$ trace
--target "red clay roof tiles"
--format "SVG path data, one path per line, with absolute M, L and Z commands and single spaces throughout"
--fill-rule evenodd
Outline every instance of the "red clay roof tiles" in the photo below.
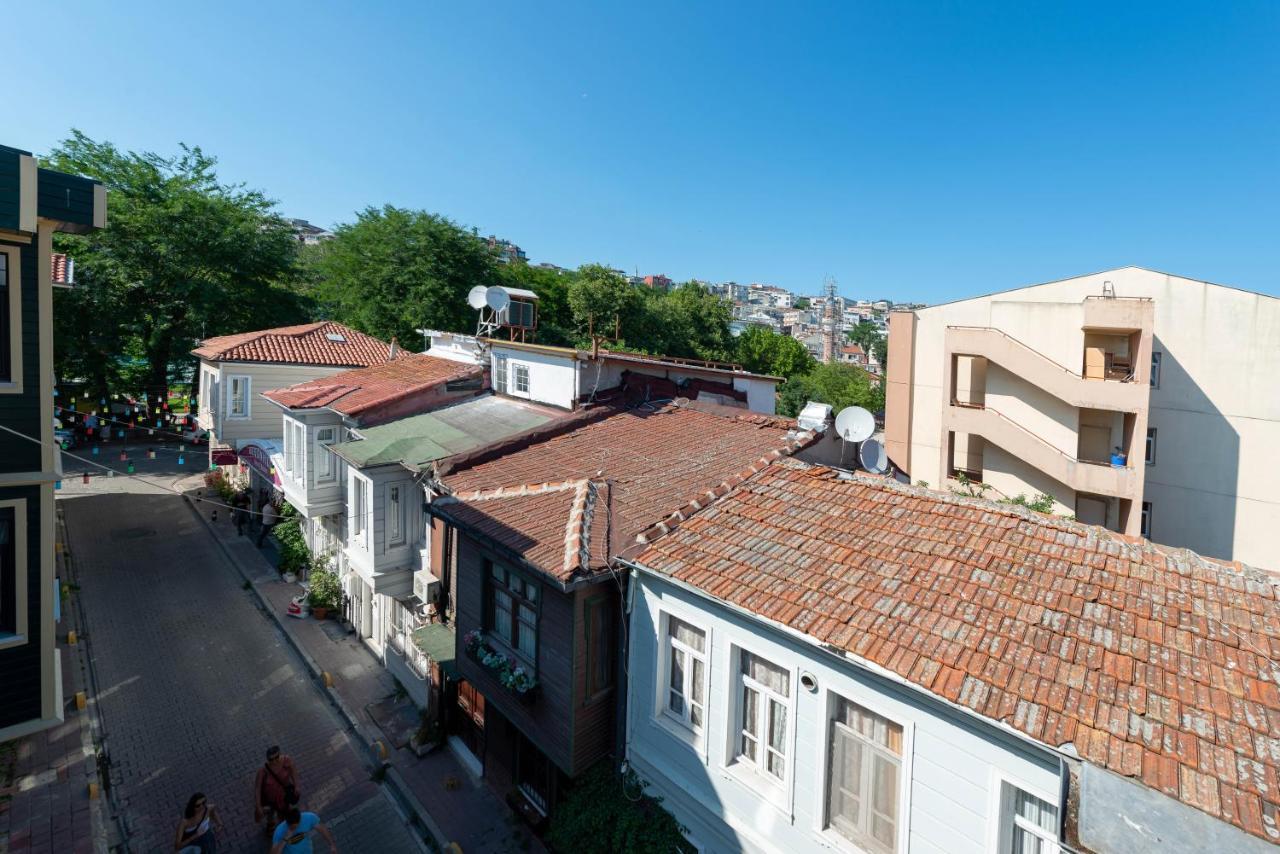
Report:
M 476 528 L 482 516 L 491 521 L 483 531 L 563 583 L 604 565 L 603 533 L 612 530 L 614 546 L 623 548 L 655 525 L 672 526 L 696 510 L 695 502 L 714 490 L 727 491 L 726 481 L 740 476 L 795 447 L 794 422 L 725 407 L 711 407 L 680 402 L 656 408 L 612 408 L 565 432 L 534 439 L 517 438 L 444 474 L 443 482 L 469 509 L 464 511 L 446 501 L 441 508 L 458 522 Z M 575 535 L 568 515 L 575 509 L 568 490 L 558 499 L 548 497 L 547 485 L 565 482 L 593 483 L 587 506 L 592 512 L 577 535 L 591 541 L 589 560 L 572 561 L 566 557 L 566 541 Z
M 438 384 L 482 374 L 482 367 L 425 354 L 404 354 L 392 361 L 344 372 L 265 392 L 263 396 L 283 406 L 298 409 L 327 407 L 348 416 L 357 416 L 371 409 L 425 390 Z
M 346 367 L 366 367 L 387 362 L 391 347 L 382 341 L 335 322 L 323 321 L 314 323 L 222 336 L 207 339 L 191 353 L 201 358 L 216 361 L 261 362 Z
M 880 666 L 938 695 L 1054 747 L 1072 744 L 1083 759 L 1132 778 L 1274 843 L 1280 832 L 1261 817 L 1276 814 L 1280 791 L 1280 634 L 1277 579 L 1262 572 L 1122 538 L 1106 530 L 976 500 L 962 499 L 863 477 L 845 479 L 826 469 L 783 459 L 643 551 L 637 562 Z

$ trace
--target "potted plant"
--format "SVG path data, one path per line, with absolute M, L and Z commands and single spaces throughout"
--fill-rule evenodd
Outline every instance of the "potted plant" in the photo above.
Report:
M 319 619 L 326 619 L 329 611 L 338 608 L 341 595 L 341 587 L 337 574 L 325 566 L 317 566 L 311 570 L 309 577 L 309 599 L 312 615 Z
M 490 671 L 494 678 L 517 698 L 527 703 L 532 702 L 536 694 L 538 683 L 534 675 L 512 657 L 492 648 L 482 632 L 474 630 L 465 634 L 463 639 L 465 651 L 470 658 Z

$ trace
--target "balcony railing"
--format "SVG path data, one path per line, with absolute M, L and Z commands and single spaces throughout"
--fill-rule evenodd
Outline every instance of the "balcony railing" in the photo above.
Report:
M 980 403 L 965 402 L 952 398 L 951 405 L 955 407 L 989 412 L 1033 439 L 1048 449 L 1053 451 L 1071 463 L 1109 468 L 1129 468 L 1128 462 L 1125 466 L 1118 466 L 1108 461 L 1102 461 L 1079 458 L 1068 453 L 1015 420 L 993 408 Z

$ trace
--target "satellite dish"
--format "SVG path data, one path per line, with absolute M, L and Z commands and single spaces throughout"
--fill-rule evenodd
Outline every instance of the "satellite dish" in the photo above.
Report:
M 484 308 L 486 304 L 486 287 L 482 285 L 477 285 L 470 290 L 468 297 L 468 303 L 470 307 L 476 310 Z
M 835 420 L 836 432 L 843 440 L 853 442 L 862 442 L 870 438 L 876 428 L 874 418 L 870 412 L 863 408 L 854 406 L 845 408 L 838 413 Z
M 877 474 L 884 474 L 888 469 L 889 462 L 883 444 L 875 439 L 868 439 L 860 444 L 859 457 L 865 470 Z
M 488 307 L 495 312 L 502 312 L 510 305 L 510 298 L 505 289 L 499 286 L 491 286 L 484 291 L 484 300 Z

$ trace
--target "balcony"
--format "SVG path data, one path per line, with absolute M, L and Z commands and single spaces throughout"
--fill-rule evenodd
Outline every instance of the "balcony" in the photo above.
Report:
M 1086 363 L 1083 371 L 1078 373 L 998 329 L 990 327 L 951 326 L 946 329 L 946 349 L 949 360 L 956 356 L 976 356 L 1001 366 L 1013 374 L 1074 407 L 1133 413 L 1145 410 L 1148 404 L 1149 388 L 1145 382 L 1137 382 L 1128 348 L 1121 351 L 1118 342 L 1111 342 L 1111 358 L 1107 359 L 1108 341 L 1118 336 L 1108 332 L 1096 341 L 1086 331 L 1086 341 L 1100 345 L 1086 348 Z
M 1104 462 L 1080 459 L 1067 453 L 998 411 L 982 405 L 953 401 L 944 411 L 944 429 L 951 432 L 977 435 L 1074 490 L 1099 495 L 1131 499 L 1139 495 L 1142 488 L 1142 474 L 1132 467 L 1132 455 L 1127 466 L 1117 466 Z

